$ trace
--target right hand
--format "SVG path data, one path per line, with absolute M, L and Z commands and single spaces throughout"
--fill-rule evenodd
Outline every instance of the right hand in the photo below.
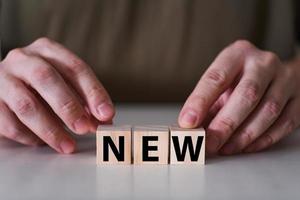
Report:
M 40 38 L 28 46 L 11 50 L 6 57 L 0 64 L 0 135 L 4 136 L 10 139 L 26 145 L 36 145 L 44 142 L 60 153 L 72 153 L 75 149 L 75 142 L 70 135 L 64 128 L 62 122 L 71 130 L 78 134 L 83 134 L 95 130 L 98 122 L 108 122 L 112 120 L 115 111 L 110 97 L 89 66 L 79 58 L 61 45 L 47 38 Z

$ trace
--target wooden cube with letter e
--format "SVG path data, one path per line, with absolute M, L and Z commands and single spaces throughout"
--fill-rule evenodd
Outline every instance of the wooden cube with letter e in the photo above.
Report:
M 134 126 L 133 129 L 133 148 L 134 160 L 134 164 L 168 164 L 169 146 L 169 130 L 167 126 Z

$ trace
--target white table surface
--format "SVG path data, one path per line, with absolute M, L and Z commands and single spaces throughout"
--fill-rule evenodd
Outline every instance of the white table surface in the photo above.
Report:
M 300 199 L 300 132 L 296 130 L 294 134 L 266 152 L 244 155 L 209 158 L 205 166 L 170 165 L 136 166 L 95 166 L 95 135 L 77 137 L 78 145 L 78 152 L 72 155 L 59 155 L 46 146 L 34 148 L 22 146 L 4 139 L 0 139 L 0 199 L 6 200 L 13 199 L 83 199 L 87 200 L 98 199 L 218 199 L 265 199 Z M 127 105 L 122 104 L 117 106 L 118 113 L 114 122 L 121 124 L 170 124 L 175 123 L 180 106 L 173 104 L 155 105 L 143 104 Z

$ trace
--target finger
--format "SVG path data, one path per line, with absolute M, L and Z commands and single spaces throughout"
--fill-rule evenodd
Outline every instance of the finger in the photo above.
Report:
M 202 126 L 205 128 L 207 128 L 209 125 L 211 121 L 216 115 L 222 107 L 222 103 L 219 99 L 212 105 L 211 110 L 210 108 L 207 114 L 202 123 Z
M 202 123 L 203 120 L 206 116 L 211 106 L 219 97 L 234 81 L 241 71 L 244 57 L 244 49 L 249 49 L 247 50 L 254 48 L 247 42 L 237 42 L 224 50 L 219 54 L 215 60 L 203 75 L 195 88 L 191 94 L 186 101 L 180 113 L 178 120 L 179 126 L 187 128 L 192 128 L 197 126 Z
M 213 154 L 217 152 L 227 140 L 249 115 L 259 102 L 265 92 L 267 88 L 274 76 L 274 69 L 276 62 L 271 59 L 267 58 L 263 55 L 261 59 L 249 57 L 245 63 L 244 69 L 244 73 L 240 81 L 234 90 L 232 94 L 227 102 L 216 116 L 212 121 L 208 128 L 207 146 L 207 150 L 209 154 Z
M 295 128 L 299 126 L 299 120 L 300 122 L 299 114 L 300 110 L 297 101 L 299 102 L 299 98 L 298 100 L 294 99 L 288 103 L 286 108 L 280 116 L 272 126 L 263 134 L 252 143 L 248 146 L 246 148 L 243 152 L 249 153 L 254 152 L 261 151 L 267 148 L 281 140 L 283 138 L 290 134 Z
M 288 100 L 291 96 L 293 90 L 291 86 L 290 79 L 290 75 L 284 72 L 280 72 L 277 77 L 273 82 L 273 83 L 262 101 L 252 115 L 247 120 L 237 132 L 224 146 L 221 150 L 222 154 L 232 154 L 241 152 L 243 149 L 255 140 L 267 130 L 274 122 L 279 116 L 286 104 Z
M 0 131 L 1 135 L 7 138 L 15 141 L 22 144 L 27 145 L 37 145 L 42 144 L 42 142 L 39 138 L 20 122 L 18 118 L 12 112 L 1 100 L 0 103 Z
M 1 79 L 0 84 L 3 83 L 4 85 L 0 91 L 0 97 L 17 116 L 19 120 L 47 144 L 57 151 L 63 153 L 70 153 L 74 151 L 75 147 L 75 142 L 68 134 L 59 124 L 52 115 L 49 115 L 48 111 L 40 104 L 32 93 L 27 89 L 23 83 L 17 80 L 12 77 L 6 76 L 6 82 Z
M 29 51 L 33 53 L 41 56 L 53 65 L 63 76 L 67 80 L 68 80 L 85 101 L 89 107 L 92 113 L 98 120 L 103 121 L 108 121 L 112 119 L 114 115 L 114 110 L 111 99 L 106 91 L 95 75 L 91 68 L 79 58 L 61 45 L 55 42 L 48 39 L 43 38 L 38 40 L 34 43 L 26 48 Z
M 202 126 L 205 128 L 207 128 L 211 121 L 216 115 L 225 104 L 229 98 L 230 95 L 232 91 L 233 90 L 229 89 L 228 90 L 224 92 L 214 104 L 213 104 L 209 110 L 207 115 L 204 120 L 203 119 Z
M 35 56 L 31 56 L 27 55 L 24 51 L 20 50 L 13 50 L 14 58 L 20 60 L 13 66 L 7 66 L 9 72 L 20 79 L 24 80 L 28 84 L 37 91 L 44 100 L 72 131 L 81 134 L 88 132 L 91 126 L 88 117 L 88 115 L 79 101 L 73 93 L 70 88 L 65 82 L 58 72 L 48 63 L 39 57 Z M 6 63 L 4 61 L 4 66 Z M 17 54 L 17 58 L 15 54 Z

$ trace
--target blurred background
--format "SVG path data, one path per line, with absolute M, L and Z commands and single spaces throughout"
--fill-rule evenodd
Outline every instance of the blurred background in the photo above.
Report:
M 296 53 L 295 49 L 299 35 L 298 16 L 299 1 L 287 0 L 229 0 L 225 1 L 209 0 L 161 0 L 157 1 L 149 0 L 28 0 L 2 0 L 1 11 L 1 24 L 2 58 L 11 49 L 28 45 L 38 38 L 46 36 L 59 42 L 74 52 L 91 66 L 112 97 L 113 101 L 131 102 L 135 101 L 144 102 L 180 102 L 185 100 L 196 84 L 202 74 L 221 50 L 228 45 L 238 39 L 245 39 L 249 40 L 260 48 L 276 52 L 282 60 L 291 59 Z

